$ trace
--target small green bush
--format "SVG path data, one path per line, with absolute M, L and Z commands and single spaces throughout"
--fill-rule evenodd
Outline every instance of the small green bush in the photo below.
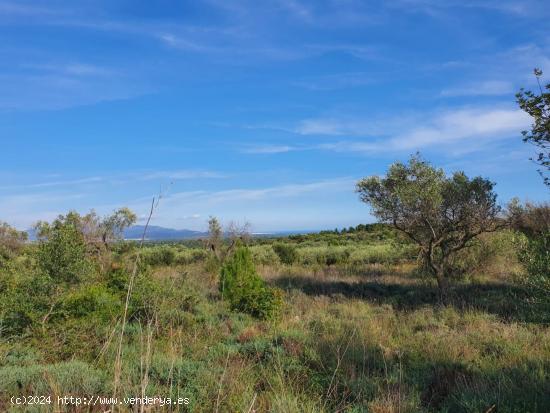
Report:
M 64 300 L 62 305 L 65 316 L 71 318 L 92 317 L 102 321 L 109 321 L 116 317 L 121 311 L 122 307 L 122 303 L 119 297 L 110 291 L 103 285 L 92 285 L 81 288 L 69 294 Z
M 40 321 L 49 310 L 52 304 L 55 300 L 51 297 L 55 284 L 49 276 L 39 272 L 27 271 L 19 269 L 21 272 L 13 274 L 5 273 L 0 273 L 0 278 L 7 282 L 5 290 L 0 292 L 0 336 L 5 337 L 25 335 L 28 329 Z
M 195 263 L 203 262 L 207 259 L 208 255 L 207 251 L 203 249 L 192 248 L 187 248 L 182 251 L 178 252 L 175 257 L 174 262 L 176 264 L 183 265 L 187 265 Z
M 348 262 L 350 256 L 350 252 L 347 250 L 331 250 L 326 254 L 324 262 L 325 265 L 330 266 L 338 264 L 344 264 Z
M 173 248 L 169 246 L 159 246 L 157 247 L 153 247 L 145 250 L 143 254 L 143 258 L 144 262 L 152 266 L 157 266 L 164 265 L 168 266 L 175 262 L 176 254 Z
M 221 269 L 219 288 L 223 298 L 229 302 L 232 310 L 244 312 L 258 318 L 265 319 L 273 318 L 279 311 L 282 305 L 282 294 L 276 289 L 269 288 L 257 273 L 253 263 L 252 256 L 249 249 L 245 247 L 239 247 L 234 254 Z
M 126 269 L 122 267 L 118 268 L 113 268 L 106 273 L 105 279 L 107 287 L 112 291 L 119 294 L 125 293 L 127 289 L 129 280 L 129 275 Z
M 279 256 L 275 253 L 274 249 L 269 245 L 257 245 L 250 247 L 251 255 L 252 253 L 253 260 L 256 265 L 275 265 L 280 264 Z
M 56 221 L 49 229 L 46 239 L 41 240 L 39 245 L 37 257 L 39 268 L 53 280 L 60 282 L 71 284 L 76 283 L 85 278 L 91 269 L 91 264 L 87 258 L 86 253 L 86 245 L 82 233 L 76 226 L 69 222 Z
M 296 262 L 298 258 L 298 254 L 296 249 L 293 245 L 281 243 L 273 244 L 273 250 L 278 256 L 281 262 L 285 264 L 291 265 Z
M 526 276 L 523 280 L 526 285 L 531 289 L 534 294 L 545 300 L 550 300 L 550 232 L 548 232 L 537 236 L 525 237 L 520 241 L 519 256 L 519 260 L 524 266 L 527 272 Z

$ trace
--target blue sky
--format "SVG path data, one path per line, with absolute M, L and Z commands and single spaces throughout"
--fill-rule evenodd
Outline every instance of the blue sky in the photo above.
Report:
M 389 164 L 419 150 L 429 160 L 449 172 L 461 170 L 493 179 L 502 204 L 514 196 L 537 201 L 549 195 L 529 158 L 535 149 L 521 142 L 520 131 L 529 127 L 530 121 L 516 106 L 514 94 L 521 86 L 534 89 L 533 67 L 550 72 L 550 4 L 544 0 L 415 0 L 373 1 L 341 0 L 234 0 L 181 1 L 53 0 L 46 1 L 0 0 L 0 141 L 3 153 L 0 168 L 0 219 L 24 229 L 39 219 L 50 219 L 69 210 L 108 212 L 125 204 L 144 217 L 152 196 L 164 192 L 153 224 L 179 228 L 204 229 L 209 215 L 217 215 L 224 221 L 250 221 L 255 231 L 316 229 L 340 227 L 372 221 L 367 207 L 358 201 L 353 184 L 364 175 L 383 174 Z

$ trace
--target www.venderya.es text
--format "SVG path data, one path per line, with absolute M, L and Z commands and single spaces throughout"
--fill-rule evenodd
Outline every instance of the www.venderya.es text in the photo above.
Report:
M 154 396 L 134 397 L 125 397 L 89 396 L 77 396 L 69 395 L 67 396 L 12 396 L 10 399 L 12 405 L 25 405 L 29 406 L 34 405 L 49 405 L 53 404 L 62 405 L 82 406 L 111 405 L 121 405 L 134 406 L 138 405 L 153 406 L 165 406 L 188 405 L 190 401 L 188 397 L 179 397 L 175 398 Z

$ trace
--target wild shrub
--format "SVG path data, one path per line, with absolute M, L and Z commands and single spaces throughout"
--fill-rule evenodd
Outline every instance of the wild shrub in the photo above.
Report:
M 536 296 L 548 301 L 550 300 L 550 232 L 545 233 L 537 236 L 523 238 L 520 243 L 519 254 L 520 261 L 524 266 L 526 270 L 526 275 L 522 280 Z
M 511 227 L 524 235 L 517 237 L 518 257 L 526 271 L 526 276 L 521 280 L 535 295 L 541 297 L 546 301 L 550 301 L 550 257 L 550 203 L 533 204 L 533 203 L 520 204 L 518 200 L 514 199 L 508 206 L 508 220 Z
M 62 308 L 65 317 L 74 318 L 91 317 L 100 321 L 110 321 L 121 313 L 122 303 L 119 297 L 112 292 L 111 293 L 106 286 L 99 284 L 84 287 L 69 294 L 63 299 Z
M 146 249 L 143 254 L 143 258 L 144 262 L 150 265 L 155 266 L 165 265 L 166 266 L 171 265 L 175 260 L 176 254 L 173 248 L 169 246 L 159 246 Z
M 182 251 L 180 251 L 175 255 L 174 262 L 175 264 L 184 265 L 188 265 L 190 264 L 202 262 L 206 260 L 208 256 L 208 251 L 202 249 L 192 248 L 194 249 L 186 248 Z
M 134 284 L 130 298 L 128 313 L 129 315 L 129 320 L 135 321 L 140 320 L 150 320 L 157 310 L 160 299 L 164 294 L 161 283 L 154 279 L 151 274 L 146 268 L 142 270 L 139 270 L 135 278 Z
M 467 277 L 473 275 L 480 275 L 487 276 L 491 274 L 497 274 L 510 271 L 512 266 L 517 265 L 516 250 L 517 252 L 516 237 L 512 231 L 501 230 L 497 232 L 488 234 L 484 234 L 472 241 L 469 247 L 458 252 L 452 259 L 451 263 L 452 271 L 449 276 L 456 278 Z
M 269 288 L 257 273 L 253 263 L 252 256 L 249 249 L 245 247 L 239 247 L 234 254 L 225 264 L 221 269 L 219 287 L 223 299 L 228 301 L 232 310 L 244 312 L 261 319 L 269 319 L 274 317 L 279 311 L 282 305 L 282 295 L 278 290 Z
M 125 268 L 121 267 L 116 267 L 109 270 L 105 276 L 105 280 L 107 288 L 113 292 L 119 294 L 119 295 L 125 293 L 127 289 L 128 283 L 130 277 L 128 272 Z
M 295 246 L 288 244 L 282 243 L 274 244 L 272 248 L 279 258 L 282 263 L 286 264 L 291 265 L 296 262 L 298 258 L 298 254 Z
M 0 221 L 0 266 L 3 260 L 7 260 L 17 255 L 23 247 L 24 244 L 27 239 L 27 233 L 18 231 L 10 226 L 6 223 Z
M 254 263 L 257 265 L 276 265 L 280 263 L 280 258 L 275 252 L 273 248 L 269 245 L 256 245 L 250 247 L 251 255 L 252 253 Z
M 65 295 L 71 290 L 78 289 L 80 284 L 90 278 L 94 273 L 94 264 L 88 252 L 86 241 L 77 219 L 77 214 L 70 213 L 65 216 L 61 216 L 51 223 L 40 223 L 36 225 L 39 242 L 37 246 L 30 249 L 28 253 L 34 258 L 35 265 L 19 265 L 13 276 L 9 291 L 4 302 L 4 310 L 1 315 L 4 331 L 8 335 L 21 335 L 33 327 L 40 326 L 45 332 L 45 326 L 52 317 L 60 315 L 61 304 Z
M 348 262 L 350 255 L 350 250 L 345 249 L 338 250 L 335 249 L 328 251 L 325 257 L 324 264 L 328 266 L 339 264 L 344 264 Z
M 206 273 L 216 278 L 220 271 L 222 265 L 221 262 L 216 255 L 212 254 L 209 254 L 205 261 L 204 265 L 204 269 Z
M 86 255 L 86 244 L 82 233 L 71 221 L 58 219 L 53 224 L 42 231 L 44 235 L 40 241 L 37 254 L 37 262 L 40 269 L 54 281 L 69 284 L 73 284 L 77 283 L 87 275 L 91 269 L 91 264 Z
M 52 279 L 41 271 L 16 265 L 0 270 L 0 278 L 3 282 L 0 292 L 0 337 L 10 337 L 23 335 L 42 320 L 47 313 L 53 310 L 57 302 L 57 296 L 63 289 L 57 286 Z

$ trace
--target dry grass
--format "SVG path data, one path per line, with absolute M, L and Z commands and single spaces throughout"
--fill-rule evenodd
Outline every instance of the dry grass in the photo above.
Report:
M 417 275 L 414 263 L 385 264 L 367 263 L 360 266 L 335 265 L 321 267 L 266 265 L 257 268 L 263 278 L 284 290 L 286 305 L 280 319 L 264 323 L 243 314 L 233 313 L 219 299 L 216 281 L 201 263 L 183 266 L 157 267 L 151 275 L 154 290 L 147 290 L 155 309 L 156 322 L 139 330 L 137 320 L 129 321 L 126 328 L 118 393 L 190 397 L 192 412 L 375 412 L 385 413 L 434 412 L 484 412 L 494 407 L 499 413 L 550 412 L 550 327 L 530 317 L 532 313 L 524 309 L 521 292 L 512 283 L 512 274 L 503 272 L 506 265 L 501 262 L 496 270 L 455 285 L 450 303 L 443 307 L 438 301 L 434 283 Z M 21 342 L 14 343 L 0 342 L 0 388 L 7 391 L 64 393 L 70 389 L 69 382 L 80 383 L 74 391 L 91 386 L 84 377 L 75 380 L 75 368 L 62 364 L 54 369 L 57 353 L 50 353 L 46 344 Z M 109 373 L 103 383 L 101 372 L 110 372 L 118 350 L 112 324 L 105 327 L 96 345 L 90 343 L 86 360 L 94 376 L 94 392 L 109 391 Z M 8 361 L 16 346 L 39 352 L 44 361 L 25 361 L 23 354 L 18 361 Z M 68 342 L 51 338 L 58 348 Z M 48 380 L 43 379 L 42 370 L 48 372 Z M 59 331 L 68 327 L 60 323 Z M 24 388 L 18 391 L 18 380 Z

